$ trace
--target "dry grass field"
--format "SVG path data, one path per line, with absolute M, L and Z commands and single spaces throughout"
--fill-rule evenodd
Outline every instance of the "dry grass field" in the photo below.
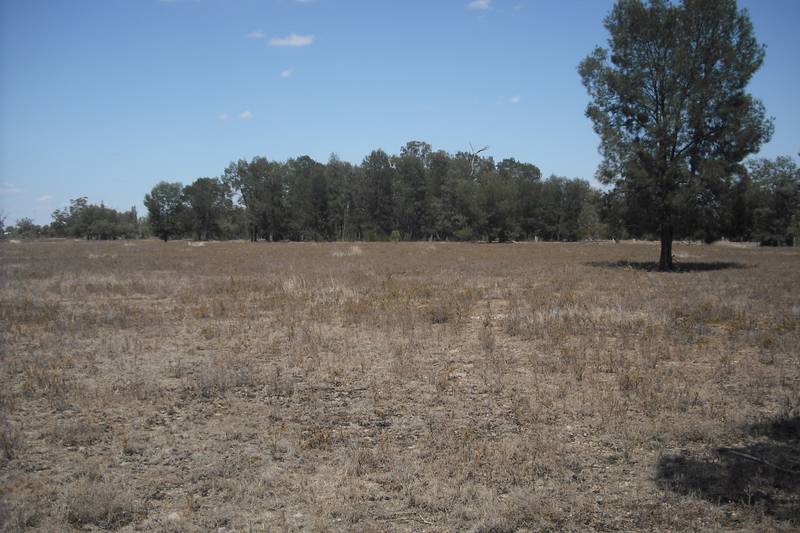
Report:
M 444 243 L 357 244 L 130 242 L 69 242 L 0 243 L 0 519 L 5 530 L 311 531 L 720 530 L 797 530 L 800 516 L 800 250 L 677 245 L 675 252 L 683 272 L 664 274 L 647 269 L 659 250 L 649 243 L 488 245 Z

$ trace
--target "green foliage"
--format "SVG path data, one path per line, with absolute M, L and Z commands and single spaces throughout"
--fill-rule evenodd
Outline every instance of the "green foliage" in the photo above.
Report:
M 302 156 L 296 159 L 290 159 L 286 164 L 287 188 L 286 201 L 289 238 L 293 240 L 326 240 L 331 238 L 333 232 L 329 222 L 329 193 L 325 173 L 325 166 L 306 156 Z
M 123 213 L 78 197 L 52 214 L 52 223 L 42 227 L 25 218 L 5 231 L 10 238 L 67 237 L 94 239 L 145 238 L 153 235 L 165 240 L 189 236 L 199 239 L 342 240 L 393 241 L 423 239 L 467 241 L 547 240 L 562 241 L 612 238 L 654 238 L 645 204 L 633 201 L 625 188 L 617 187 L 601 193 L 584 180 L 553 176 L 543 180 L 537 166 L 507 158 L 496 164 L 490 157 L 477 157 L 465 152 L 454 154 L 431 150 L 429 145 L 414 141 L 405 145 L 397 157 L 375 150 L 360 166 L 342 162 L 333 154 L 325 165 L 305 156 L 280 163 L 261 157 L 231 163 L 220 178 L 199 178 L 185 187 L 178 183 L 158 183 L 144 199 L 149 212 L 147 222 L 139 220 L 135 207 Z M 793 160 L 783 157 L 772 160 L 752 160 L 722 182 L 719 201 L 710 209 L 689 209 L 674 229 L 676 237 L 710 241 L 723 237 L 733 240 L 758 240 L 765 244 L 786 245 L 800 241 L 800 171 Z
M 52 213 L 50 225 L 43 228 L 42 233 L 54 237 L 69 237 L 102 240 L 127 239 L 142 237 L 142 226 L 138 218 L 136 208 L 132 207 L 129 211 L 121 212 L 101 204 L 90 204 L 85 196 L 71 200 L 68 207 L 56 210 Z
M 778 157 L 773 160 L 765 159 L 756 159 L 748 162 L 747 167 L 749 178 L 744 195 L 743 215 L 752 225 L 748 238 L 772 245 L 791 245 L 795 236 L 793 229 L 793 219 L 795 224 L 797 215 L 800 210 L 800 169 L 794 161 L 787 157 Z
M 213 220 L 208 238 L 232 238 L 246 234 L 253 239 L 331 240 L 338 239 L 381 241 L 401 239 L 472 240 L 502 241 L 516 239 L 568 240 L 639 237 L 651 237 L 656 228 L 648 220 L 650 206 L 635 199 L 623 186 L 601 193 L 584 180 L 552 176 L 544 180 L 537 166 L 507 158 L 496 164 L 492 158 L 461 152 L 454 155 L 432 150 L 429 144 L 413 140 L 401 148 L 399 155 L 391 156 L 381 150 L 372 151 L 359 166 L 343 162 L 333 154 L 325 165 L 305 155 L 280 164 L 262 157 L 230 163 L 221 181 L 203 177 L 183 190 L 190 216 L 183 223 L 203 239 L 204 220 Z M 749 219 L 761 220 L 762 211 L 742 217 L 735 214 L 735 197 L 728 193 L 711 209 L 690 210 L 673 231 L 680 237 L 711 239 L 733 235 L 735 224 L 745 224 L 737 235 L 754 235 Z M 780 180 L 759 176 L 753 182 L 745 171 L 721 191 L 737 191 L 748 207 L 754 205 L 752 183 Z M 758 188 L 766 203 L 778 201 L 772 195 L 781 187 Z M 214 206 L 215 217 L 204 218 L 202 206 Z M 764 168 L 786 170 L 786 162 Z M 207 191 L 208 195 L 194 194 L 196 190 Z
M 586 192 L 591 190 L 588 183 L 558 178 L 566 196 L 553 205 L 544 201 L 550 181 L 542 182 L 540 170 L 534 165 L 507 159 L 496 165 L 491 158 L 476 158 L 464 152 L 452 156 L 442 151 L 434 152 L 427 143 L 412 141 L 405 145 L 397 156 L 390 156 L 381 150 L 371 152 L 358 167 L 342 162 L 333 154 L 325 166 L 306 156 L 279 163 L 260 158 L 232 163 L 226 170 L 223 180 L 246 214 L 252 238 L 287 238 L 295 240 L 346 239 L 380 240 L 409 239 L 471 240 L 476 239 L 506 240 L 548 235 L 568 239 L 577 239 L 576 219 L 578 213 L 566 204 L 580 206 Z M 540 218 L 547 212 L 567 229 L 550 231 Z
M 224 234 L 223 226 L 229 233 L 231 229 L 227 222 L 225 215 L 231 210 L 232 206 L 228 187 L 218 178 L 199 178 L 183 189 L 183 193 L 187 208 L 185 221 L 192 231 L 197 239 L 207 240 L 213 238 L 220 238 Z
M 578 232 L 578 238 L 585 240 L 593 240 L 607 237 L 607 230 L 604 224 L 602 223 L 597 205 L 598 199 L 598 195 L 586 196 L 582 204 L 580 213 L 577 220 Z
M 44 232 L 42 227 L 34 223 L 33 220 L 27 217 L 22 218 L 17 220 L 15 225 L 7 228 L 8 236 L 13 239 L 33 239 L 42 236 Z
M 401 154 L 393 159 L 393 164 L 396 170 L 395 183 L 393 190 L 394 194 L 395 216 L 400 232 L 411 239 L 421 238 L 424 224 L 427 218 L 426 209 L 426 195 L 428 187 L 428 175 L 430 171 L 431 145 L 417 141 L 410 141 L 401 150 Z
M 181 218 L 186 207 L 181 183 L 170 183 L 162 181 L 153 187 L 150 194 L 145 195 L 144 203 L 148 211 L 148 221 L 153 233 L 166 242 L 170 238 L 183 234 L 183 229 L 181 223 Z
M 609 34 L 609 49 L 597 48 L 580 65 L 579 72 L 592 100 L 586 112 L 601 140 L 601 149 L 604 159 L 598 174 L 599 180 L 618 188 L 629 207 L 628 215 L 636 215 L 643 231 L 659 231 L 662 242 L 661 269 L 672 268 L 671 245 L 674 232 L 686 218 L 704 219 L 717 212 L 729 177 L 747 155 L 756 152 L 772 133 L 772 122 L 766 118 L 763 105 L 745 91 L 747 84 L 764 60 L 764 49 L 755 39 L 751 23 L 745 11 L 738 11 L 735 0 L 687 0 L 677 5 L 664 0 L 619 0 L 604 22 Z
M 364 179 L 362 183 L 362 198 L 364 202 L 365 214 L 374 226 L 375 234 L 384 236 L 388 235 L 395 226 L 395 215 L 393 191 L 396 179 L 395 169 L 392 165 L 389 156 L 382 150 L 375 150 L 366 157 L 362 164 Z

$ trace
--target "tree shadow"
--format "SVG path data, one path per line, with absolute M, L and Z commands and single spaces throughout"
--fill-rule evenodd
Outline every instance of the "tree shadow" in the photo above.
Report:
M 691 457 L 686 454 L 662 456 L 657 465 L 657 482 L 662 487 L 680 494 L 696 496 L 717 504 L 733 504 L 757 507 L 777 519 L 800 524 L 800 416 L 792 416 L 752 425 L 746 428 L 755 442 L 735 447 L 719 447 L 702 457 Z
M 675 262 L 672 273 L 682 273 L 716 271 L 720 270 L 752 268 L 751 266 L 733 262 L 691 262 L 685 263 Z M 586 264 L 595 267 L 604 268 L 653 272 L 658 272 L 658 262 L 644 262 L 636 261 L 621 260 L 617 261 L 594 261 Z

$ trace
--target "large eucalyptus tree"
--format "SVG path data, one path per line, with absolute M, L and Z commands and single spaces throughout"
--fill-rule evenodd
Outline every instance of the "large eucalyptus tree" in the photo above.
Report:
M 645 226 L 660 235 L 661 247 L 659 270 L 673 269 L 672 242 L 675 229 L 691 211 L 715 209 L 732 173 L 746 156 L 757 151 L 772 134 L 772 121 L 766 117 L 763 105 L 746 91 L 748 83 L 764 60 L 765 48 L 757 42 L 747 12 L 738 9 L 735 0 L 684 0 L 678 4 L 663 0 L 619 0 L 604 22 L 609 34 L 608 49 L 598 47 L 580 64 L 579 72 L 591 98 L 586 112 L 601 140 L 600 151 L 604 158 L 597 175 L 600 181 L 618 188 L 632 209 L 643 214 Z

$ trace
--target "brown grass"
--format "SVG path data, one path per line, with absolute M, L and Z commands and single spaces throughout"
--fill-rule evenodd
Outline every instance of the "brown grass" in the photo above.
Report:
M 367 244 L 211 243 L 203 247 L 156 243 L 34 242 L 0 245 L 0 515 L 5 530 L 113 529 L 174 531 L 239 530 L 680 530 L 791 530 L 800 527 L 800 311 L 800 250 L 676 246 L 682 272 L 661 275 L 647 267 L 658 249 L 646 243 L 599 246 L 547 243 L 502 246 L 436 243 Z

